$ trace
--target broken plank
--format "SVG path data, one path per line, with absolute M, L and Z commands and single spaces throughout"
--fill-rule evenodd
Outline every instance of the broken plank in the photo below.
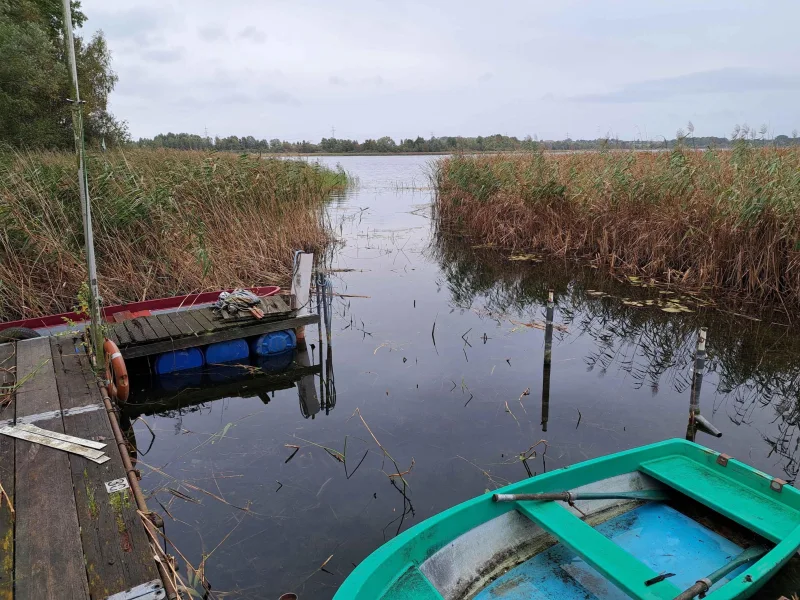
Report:
M 13 599 L 14 531 L 14 515 L 11 508 L 15 503 L 15 484 L 14 461 L 15 439 L 0 435 L 0 482 L 7 498 L 0 497 L 0 599 L 9 600 Z M 15 347 L 14 343 L 0 344 L 0 387 L 13 386 L 15 382 L 15 370 L 16 364 Z M 13 419 L 15 408 L 15 395 L 12 389 L 4 406 L 0 407 L 0 420 Z
M 101 451 L 90 448 L 50 436 L 44 435 L 14 426 L 7 426 L 0 428 L 0 434 L 42 445 L 55 449 L 79 455 L 100 464 L 107 461 L 108 457 Z
M 93 598 L 101 599 L 159 578 L 148 539 L 129 489 L 109 494 L 104 483 L 127 477 L 120 454 L 113 441 L 113 433 L 109 419 L 115 417 L 103 411 L 76 413 L 64 417 L 65 433 L 72 435 L 81 435 L 112 440 L 113 449 L 109 448 L 109 461 L 101 465 L 88 463 L 79 456 L 69 456 L 78 519 L 81 527 L 81 542 L 87 567 L 89 589 Z M 63 361 L 62 368 L 56 370 L 58 389 L 64 403 L 81 403 L 102 400 L 87 355 L 81 354 L 76 361 Z
M 19 424 L 15 428 L 28 432 L 62 441 L 98 450 L 105 448 L 107 444 L 102 442 L 81 438 L 43 429 L 31 424 Z
M 15 576 L 15 597 L 20 600 L 57 598 L 68 600 L 85 600 L 89 598 L 87 577 L 80 540 L 80 531 L 75 503 L 69 457 L 66 453 L 41 445 L 18 439 L 15 444 L 16 471 L 15 476 L 16 519 Z M 23 417 L 60 408 L 50 344 L 46 337 L 17 342 L 17 376 L 22 383 L 16 392 L 16 416 Z M 42 427 L 63 433 L 63 421 L 59 418 L 39 423 Z

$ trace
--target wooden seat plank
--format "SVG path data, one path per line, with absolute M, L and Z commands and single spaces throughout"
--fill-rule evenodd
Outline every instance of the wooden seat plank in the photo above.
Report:
M 89 596 L 88 580 L 84 563 L 69 457 L 65 452 L 23 440 L 17 440 L 15 446 L 15 501 L 16 516 L 14 577 L 15 581 L 15 597 L 21 600 L 46 599 L 87 600 Z M 60 409 L 60 405 L 50 345 L 47 337 L 17 342 L 17 377 L 22 383 L 16 391 L 16 418 Z M 65 433 L 61 417 L 38 422 L 40 428 Z
M 712 469 L 688 458 L 676 455 L 643 463 L 640 470 L 701 503 L 726 516 L 743 526 L 774 542 L 778 542 L 800 525 L 800 512 L 764 493 L 759 492 L 738 482 L 734 479 Z
M 667 579 L 649 586 L 645 585 L 646 581 L 655 578 L 658 574 L 611 540 L 571 513 L 558 503 L 550 501 L 526 501 L 517 503 L 517 510 L 526 516 L 580 556 L 591 566 L 631 597 L 644 600 L 671 600 L 680 594 L 680 590 Z
M 14 517 L 9 506 L 15 506 L 15 478 L 14 465 L 15 439 L 9 436 L 0 436 L 0 483 L 8 497 L 8 502 L 0 498 L 0 548 L 0 598 L 9 599 L 13 598 L 14 532 Z M 13 386 L 15 382 L 16 356 L 14 343 L 0 344 L 0 386 Z M 14 419 L 15 409 L 15 393 L 4 396 L 0 395 L 0 401 L 5 402 L 0 408 L 0 420 Z
M 136 505 L 130 489 L 108 494 L 104 482 L 127 477 L 118 449 L 115 444 L 108 414 L 105 410 L 97 410 L 63 417 L 66 434 L 89 439 L 103 438 L 109 442 L 105 452 L 111 459 L 100 466 L 75 455 L 69 457 L 78 518 L 81 530 L 81 543 L 85 558 L 89 588 L 92 598 L 104 598 L 159 577 L 145 529 L 136 511 Z M 63 410 L 103 402 L 87 356 L 84 352 L 68 354 L 65 347 L 59 350 L 59 341 L 53 341 L 56 379 Z

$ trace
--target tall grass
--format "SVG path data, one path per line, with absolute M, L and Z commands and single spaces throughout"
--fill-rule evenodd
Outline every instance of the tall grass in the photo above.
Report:
M 318 214 L 329 191 L 346 186 L 348 176 L 300 161 L 262 160 L 248 156 L 162 150 L 129 150 L 89 156 L 88 165 L 99 283 L 104 303 L 109 304 L 231 286 L 288 283 L 292 249 L 318 250 L 328 239 Z M 84 239 L 73 154 L 34 152 L 0 155 L 0 319 L 4 320 L 69 311 L 87 277 L 83 253 Z
M 671 152 L 608 152 L 565 154 L 532 153 L 524 155 L 456 156 L 441 159 L 432 175 L 437 189 L 436 222 L 443 232 L 458 232 L 482 243 L 517 249 L 539 249 L 558 255 L 581 256 L 607 268 L 681 284 L 800 305 L 800 149 L 755 148 L 742 141 L 731 151 L 693 151 L 680 147 Z

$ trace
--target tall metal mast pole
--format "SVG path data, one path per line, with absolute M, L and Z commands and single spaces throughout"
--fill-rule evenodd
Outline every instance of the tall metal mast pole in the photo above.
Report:
M 78 181 L 84 231 L 86 259 L 89 279 L 90 303 L 89 309 L 91 321 L 91 342 L 96 361 L 101 365 L 103 358 L 103 335 L 101 329 L 100 300 L 95 261 L 90 197 L 89 196 L 84 153 L 84 141 L 82 115 L 82 105 L 80 100 L 77 67 L 72 27 L 70 0 L 63 0 L 64 24 L 65 39 L 72 79 L 72 115 L 75 146 L 78 159 Z

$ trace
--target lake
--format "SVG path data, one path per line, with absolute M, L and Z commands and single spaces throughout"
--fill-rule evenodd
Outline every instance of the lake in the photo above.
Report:
M 546 259 L 481 248 L 437 231 L 431 215 L 430 156 L 350 157 L 313 158 L 333 167 L 338 164 L 360 180 L 356 187 L 331 200 L 326 216 L 340 240 L 324 259 L 328 272 L 330 345 L 315 325 L 307 330 L 311 363 L 323 376 L 306 369 L 298 380 L 277 377 L 266 382 L 256 374 L 219 375 L 220 386 L 188 380 L 186 390 L 141 378 L 132 401 L 151 402 L 132 426 L 149 507 L 163 515 L 167 536 L 196 568 L 202 562 L 212 589 L 223 597 L 273 599 L 290 590 L 304 600 L 330 598 L 355 565 L 386 540 L 450 506 L 507 483 L 587 459 L 668 438 L 686 436 L 694 350 L 699 327 L 708 326 L 708 358 L 700 395 L 701 413 L 723 433 L 720 439 L 698 432 L 696 441 L 792 482 L 798 475 L 800 368 L 800 339 L 791 329 L 767 316 L 758 321 L 708 306 L 704 300 L 637 281 L 623 282 L 571 261 Z M 775 598 L 800 588 L 796 558 L 758 597 Z M 555 291 L 552 361 L 546 374 L 544 322 L 549 288 Z

